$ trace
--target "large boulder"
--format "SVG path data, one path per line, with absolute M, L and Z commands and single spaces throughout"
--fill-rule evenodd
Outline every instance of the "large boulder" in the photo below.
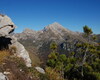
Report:
M 0 13 L 0 50 L 8 48 L 8 49 L 12 47 L 12 46 L 16 47 L 16 53 L 15 54 L 19 57 L 23 58 L 26 63 L 27 68 L 28 67 L 31 67 L 31 60 L 28 53 L 22 44 L 20 44 L 17 40 L 17 38 L 12 35 L 9 34 L 12 33 L 16 27 L 15 25 L 9 17 L 5 15 L 1 15 Z

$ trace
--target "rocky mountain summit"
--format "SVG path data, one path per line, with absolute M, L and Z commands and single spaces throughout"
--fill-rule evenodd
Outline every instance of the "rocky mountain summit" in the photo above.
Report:
M 12 33 L 16 27 L 15 25 L 9 17 L 5 15 L 0 15 L 0 50 L 6 49 L 10 49 L 12 47 L 16 47 L 16 54 L 13 55 L 17 55 L 19 57 L 23 58 L 25 61 L 27 66 L 30 67 L 31 67 L 31 61 L 28 53 L 25 49 L 23 45 L 18 42 L 16 37 L 10 35 L 10 33 Z
M 17 36 L 18 37 L 18 39 L 21 39 L 25 37 L 27 37 L 27 38 L 31 36 L 31 37 L 33 37 L 34 39 L 39 40 L 41 38 L 41 39 L 44 38 L 44 39 L 50 39 L 51 40 L 52 39 L 52 40 L 55 40 L 57 38 L 57 40 L 59 41 L 58 39 L 60 39 L 60 40 L 64 40 L 65 37 L 65 34 L 67 34 L 66 36 L 69 35 L 70 37 L 73 37 L 73 38 L 78 38 L 78 39 L 81 39 L 82 38 L 83 39 L 80 34 L 76 32 L 73 32 L 65 28 L 63 26 L 56 22 L 45 27 L 44 28 L 43 30 L 40 30 L 40 31 L 34 31 L 35 30 L 25 29 L 22 33 L 15 34 L 15 36 Z M 81 38 L 78 38 L 80 36 Z M 43 37 L 41 38 L 41 37 Z M 74 37 L 73 36 L 74 36 Z M 50 37 L 50 38 L 49 38 Z

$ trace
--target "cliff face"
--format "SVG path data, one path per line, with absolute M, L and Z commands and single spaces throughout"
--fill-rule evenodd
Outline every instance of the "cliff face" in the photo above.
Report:
M 15 25 L 9 17 L 5 15 L 0 15 L 0 50 L 9 49 L 12 47 L 16 47 L 16 53 L 13 55 L 17 55 L 19 57 L 23 58 L 25 60 L 26 66 L 31 67 L 31 61 L 28 53 L 25 49 L 24 46 L 17 41 L 17 38 L 12 35 L 9 35 L 15 30 L 16 26 Z

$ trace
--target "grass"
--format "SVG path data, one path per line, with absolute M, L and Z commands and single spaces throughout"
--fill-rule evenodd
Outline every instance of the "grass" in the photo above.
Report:
M 3 50 L 1 51 L 0 52 L 0 64 L 2 64 L 5 59 L 10 55 L 8 50 Z
M 0 72 L 4 72 L 5 71 L 10 72 L 10 74 L 6 76 L 10 79 L 8 80 L 42 80 L 38 78 L 41 77 L 38 75 L 40 75 L 33 67 L 29 70 L 27 66 L 25 65 L 25 61 L 21 58 L 20 58 L 15 55 L 12 55 L 15 53 L 16 49 L 15 47 L 11 47 L 11 49 L 9 50 L 0 50 Z M 32 60 L 36 60 L 34 61 L 35 64 L 35 61 L 38 60 L 39 61 L 37 57 L 35 57 L 37 58 L 34 57 L 36 56 L 32 56 L 32 54 L 30 55 L 32 59 L 33 58 L 34 58 L 36 59 L 34 59 Z M 32 75 L 32 79 L 30 78 Z
M 32 53 L 29 53 L 30 58 L 32 62 L 32 66 L 36 66 L 40 65 L 40 61 L 39 57 Z
M 13 54 L 16 54 L 16 47 L 14 46 L 12 47 L 10 48 L 12 49 L 6 50 L 0 50 L 0 72 L 2 72 L 7 71 L 11 73 L 8 75 L 7 75 L 9 79 L 10 80 L 43 80 L 41 79 L 39 78 L 43 78 L 43 79 L 44 80 L 44 79 L 43 75 L 40 75 L 39 71 L 38 73 L 32 66 L 32 70 L 31 68 L 30 70 L 26 67 L 25 62 L 22 58 L 20 58 Z M 40 64 L 40 59 L 35 55 L 31 53 L 28 55 L 30 55 L 32 62 L 33 65 L 35 66 L 39 64 Z M 34 77 L 31 79 L 30 76 Z

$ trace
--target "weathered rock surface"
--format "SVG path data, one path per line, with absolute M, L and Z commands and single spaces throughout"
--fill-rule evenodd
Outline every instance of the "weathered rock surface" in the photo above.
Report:
M 7 35 L 15 29 L 16 27 L 9 17 L 5 15 L 3 16 L 0 15 L 0 36 L 6 36 Z
M 4 74 L 0 72 L 0 80 L 9 80 L 8 77 L 4 75 Z
M 10 47 L 12 46 L 16 46 L 17 52 L 16 52 L 18 57 L 20 57 L 24 59 L 27 66 L 27 67 L 31 67 L 31 61 L 28 53 L 24 47 L 23 45 L 18 42 L 13 43 Z
M 12 46 L 15 46 L 16 48 L 16 53 L 15 54 L 19 57 L 23 58 L 25 60 L 26 64 L 26 66 L 31 67 L 31 61 L 28 53 L 25 49 L 24 46 L 17 41 L 17 38 L 12 35 L 9 34 L 12 33 L 16 27 L 15 25 L 9 17 L 5 15 L 0 15 L 0 49 L 4 49 L 9 48 Z

